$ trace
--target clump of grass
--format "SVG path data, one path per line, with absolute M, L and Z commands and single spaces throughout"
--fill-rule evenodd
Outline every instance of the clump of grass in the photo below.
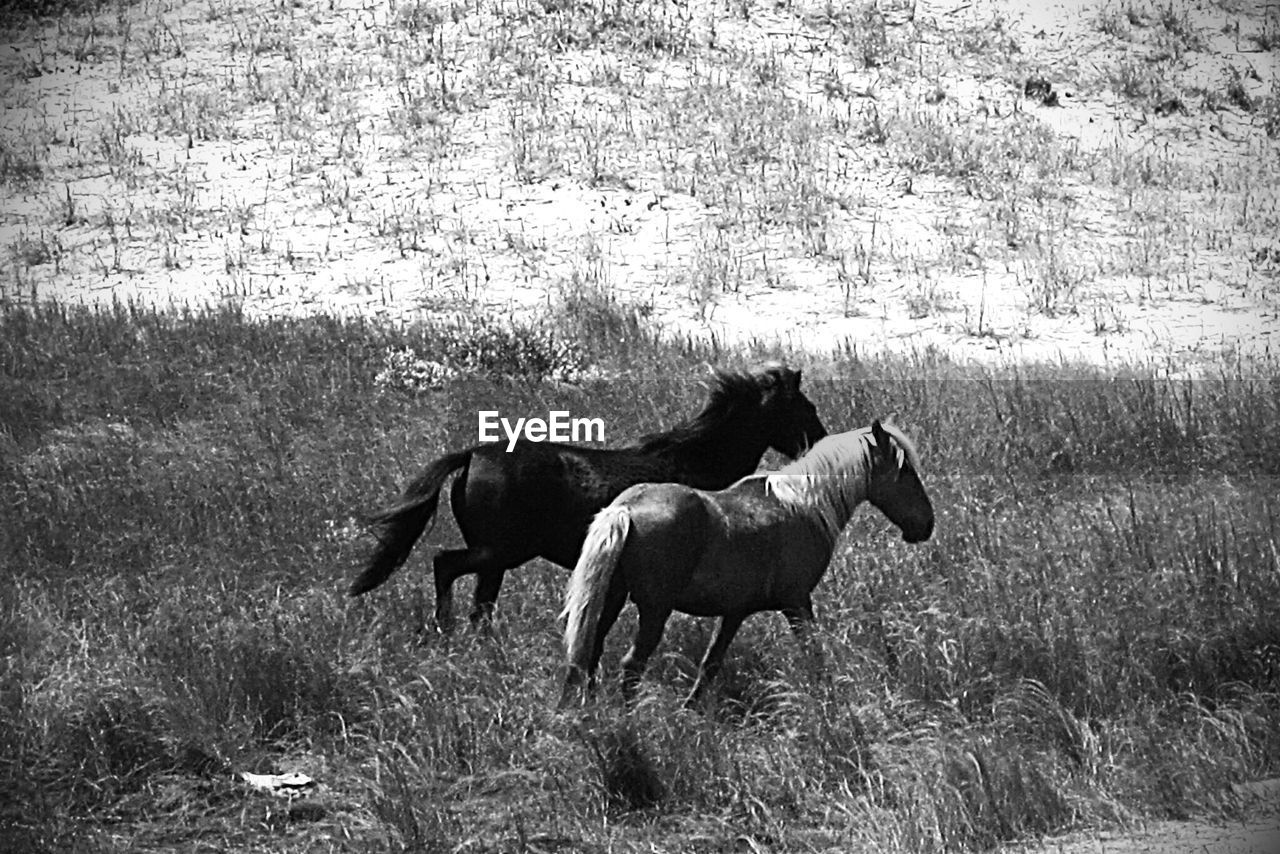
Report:
M 548 26 L 540 30 L 548 47 L 556 50 L 581 49 L 604 46 L 646 52 L 668 57 L 683 56 L 693 44 L 691 21 L 688 10 L 675 2 L 648 3 L 637 0 L 615 0 L 597 5 L 556 0 L 545 0 L 540 4 L 548 14 Z
M 1280 136 L 1280 94 L 1273 90 L 1271 94 L 1264 98 L 1259 105 L 1258 111 L 1264 130 L 1268 137 L 1274 139 Z
M 1231 68 L 1231 77 L 1227 84 L 1225 92 L 1228 101 L 1247 113 L 1251 113 L 1256 110 L 1257 106 L 1244 86 L 1243 77 L 1237 69 Z
M 1270 51 L 1280 47 L 1280 27 L 1270 27 L 1249 36 L 1259 50 L 1264 51 Z
M 1132 26 L 1128 13 L 1124 10 L 1114 6 L 1104 8 L 1099 11 L 1096 21 L 1097 26 L 1100 31 L 1119 40 L 1129 40 Z
M 219 92 L 197 86 L 178 88 L 169 83 L 160 92 L 156 105 L 157 132 L 185 138 L 192 141 L 207 141 L 227 138 L 233 134 L 234 112 L 226 92 Z
M 1169 71 L 1166 64 L 1127 59 L 1122 61 L 1109 72 L 1111 84 L 1116 93 L 1132 101 L 1153 105 L 1166 99 L 1170 93 L 1165 82 L 1169 77 Z
M 1157 25 L 1161 28 L 1164 40 L 1176 42 L 1179 54 L 1182 50 L 1198 51 L 1204 49 L 1205 45 L 1202 37 L 1192 24 L 1188 8 L 1170 2 L 1157 10 Z
M 163 708 L 156 698 L 133 685 L 108 683 L 61 703 L 56 710 L 51 710 L 47 750 L 53 766 L 64 777 L 49 781 L 51 785 L 68 787 L 80 794 L 78 799 L 97 805 L 112 802 L 123 794 L 140 788 L 149 776 L 173 766 L 173 759 L 161 735 L 167 730 Z
M 325 599 L 316 597 L 305 603 L 271 602 L 238 617 L 218 618 L 216 601 L 192 597 L 179 607 L 166 603 L 157 608 L 142 636 L 140 654 L 151 667 L 158 683 L 185 721 L 200 723 L 192 729 L 226 755 L 256 742 L 287 741 L 319 737 L 346 722 L 357 723 L 361 716 L 352 698 L 357 684 L 343 673 L 342 619 Z
M 7 184 L 22 187 L 38 181 L 44 175 L 44 169 L 33 150 L 22 148 L 7 138 L 0 138 L 0 184 Z
M 889 141 L 903 165 L 916 171 L 952 177 L 966 181 L 972 193 L 982 196 L 991 195 L 993 184 L 1017 179 L 1024 173 L 1036 175 L 1051 173 L 1061 166 L 1062 156 L 1051 132 L 1035 119 L 1023 116 L 992 126 L 934 114 L 929 111 L 910 110 L 894 116 L 888 126 Z
M 655 764 L 634 725 L 624 722 L 584 736 L 591 751 L 607 798 L 612 805 L 630 809 L 647 809 L 660 803 L 666 795 L 666 787 Z
M 902 803 L 898 811 L 910 817 L 904 829 L 910 842 L 909 851 L 983 850 L 1024 837 L 1062 831 L 1073 819 L 1062 781 L 1053 778 L 1060 770 L 1051 755 L 1033 755 L 991 736 L 954 740 L 924 740 L 893 763 L 893 771 L 886 782 L 887 794 Z

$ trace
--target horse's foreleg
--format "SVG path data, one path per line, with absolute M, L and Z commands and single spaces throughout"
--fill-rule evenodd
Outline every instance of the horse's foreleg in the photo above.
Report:
M 816 625 L 815 615 L 811 601 L 807 601 L 803 604 L 790 608 L 783 609 L 783 613 L 787 620 L 791 630 L 797 641 L 813 675 L 820 675 L 824 672 L 822 650 L 815 633 Z
M 632 645 L 622 662 L 623 673 L 622 684 L 624 698 L 629 704 L 634 700 L 640 680 L 649 658 L 660 643 L 666 622 L 672 610 L 667 608 L 640 609 L 637 631 Z
M 686 708 L 692 707 L 700 701 L 710 683 L 719 672 L 727 648 L 747 615 L 746 613 L 726 615 L 722 618 L 713 641 L 709 646 L 701 663 L 694 687 L 684 704 Z

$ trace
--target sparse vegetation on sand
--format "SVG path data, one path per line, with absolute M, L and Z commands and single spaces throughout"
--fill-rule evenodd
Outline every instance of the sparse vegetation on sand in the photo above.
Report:
M 334 309 L 401 321 L 477 305 L 533 317 L 561 288 L 587 280 L 647 309 L 665 329 L 743 339 L 756 332 L 827 346 L 849 337 L 887 349 L 907 341 L 979 355 L 994 351 L 1043 360 L 1101 350 L 1127 357 L 1154 349 L 1180 359 L 1250 347 L 1276 326 L 1280 177 L 1280 91 L 1274 47 L 1280 27 L 1274 5 L 1174 0 L 1076 0 L 1080 9 L 999 0 L 715 2 L 711 0 L 288 0 L 40 0 L 0 4 L 0 28 L 8 49 L 0 68 L 0 293 L 14 299 L 237 301 L 253 315 Z
M 408 351 L 448 364 L 442 327 L 382 327 L 364 320 L 248 320 L 233 309 L 175 314 L 124 305 L 104 311 L 6 306 L 0 316 L 0 652 L 0 846 L 8 850 L 168 850 L 206 844 L 222 850 L 729 850 L 747 844 L 790 850 L 963 851 L 1083 826 L 1233 809 L 1229 784 L 1276 772 L 1279 760 L 1280 580 L 1276 494 L 1280 416 L 1276 371 L 1240 366 L 1196 382 L 1067 366 L 997 373 L 930 355 L 881 359 L 702 349 L 658 343 L 632 315 L 580 299 L 531 330 L 507 325 L 494 335 L 577 341 L 573 359 L 594 369 L 577 384 L 469 361 L 436 383 L 388 382 L 386 353 Z M 674 619 L 638 711 L 628 716 L 610 692 L 584 717 L 555 715 L 561 656 L 556 614 L 566 573 L 543 564 L 512 576 L 492 636 L 413 634 L 430 604 L 420 560 L 379 594 L 352 601 L 342 591 L 370 544 L 352 516 L 390 498 L 422 461 L 473 439 L 476 408 L 545 411 L 550 403 L 606 418 L 612 443 L 679 420 L 698 406 L 704 361 L 736 366 L 772 354 L 805 364 L 807 389 L 833 430 L 894 410 L 920 444 L 939 522 L 931 544 L 907 548 L 870 512 L 856 519 L 816 597 L 828 669 L 810 673 L 780 618 L 749 620 L 728 661 L 715 706 L 695 713 L 677 708 L 710 630 L 705 621 Z M 288 802 L 251 791 L 231 776 L 236 771 L 305 771 L 319 785 Z M 447 520 L 430 537 L 457 541 Z M 622 650 L 608 648 L 609 676 Z

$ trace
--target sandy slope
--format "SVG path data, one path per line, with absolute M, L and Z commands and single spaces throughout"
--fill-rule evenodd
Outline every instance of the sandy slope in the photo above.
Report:
M 694 47 L 680 56 L 609 51 L 606 43 L 518 59 L 537 66 L 527 87 L 504 61 L 553 18 L 515 19 L 510 2 L 478 2 L 437 26 L 445 60 L 406 33 L 405 9 L 352 1 L 259 9 L 253 4 L 145 0 L 124 21 L 66 24 L 12 33 L 1 57 L 5 151 L 40 162 L 38 178 L 0 187 L 0 244 L 8 249 L 0 291 L 11 297 L 197 303 L 236 301 L 259 314 L 346 310 L 396 319 L 473 309 L 530 315 L 578 286 L 602 287 L 674 332 L 770 338 L 821 350 L 847 340 L 864 349 L 936 348 L 985 359 L 1167 360 L 1176 366 L 1208 354 L 1267 352 L 1277 336 L 1280 143 L 1263 133 L 1263 119 L 1216 97 L 1233 73 L 1256 100 L 1276 87 L 1276 51 L 1260 52 L 1246 36 L 1273 26 L 1256 4 L 1199 4 L 1186 12 L 1202 44 L 1179 59 L 1173 81 L 1188 107 L 1164 116 L 1111 90 L 1108 74 L 1125 61 L 1140 71 L 1160 50 L 1153 10 L 1119 39 L 1099 30 L 1099 4 L 939 0 L 878 4 L 888 39 L 912 45 L 894 65 L 868 67 L 821 3 L 748 4 L 749 16 L 700 0 L 676 8 Z M 773 95 L 820 129 L 796 157 L 826 205 L 817 231 L 789 223 L 743 224 L 750 214 L 707 202 L 658 165 L 664 156 L 690 161 L 709 152 L 715 129 L 696 113 L 662 118 L 717 63 L 734 74 L 767 67 Z M 1046 176 L 989 182 L 910 164 L 913 130 L 886 146 L 830 130 L 843 112 L 855 129 L 877 116 L 955 130 L 965 145 L 1014 132 L 1030 115 L 1076 160 L 1101 155 L 1178 174 L 1159 188 Z M 1023 97 L 1022 84 L 1036 74 L 1054 85 L 1058 106 Z M 430 106 L 439 77 L 454 88 L 450 110 Z M 1047 285 L 1065 292 L 1049 311 L 1036 308 L 1036 293 Z

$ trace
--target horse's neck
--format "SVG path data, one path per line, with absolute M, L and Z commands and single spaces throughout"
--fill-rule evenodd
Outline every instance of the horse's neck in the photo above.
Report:
M 773 490 L 786 505 L 790 505 L 799 516 L 807 519 L 820 530 L 832 546 L 858 506 L 865 498 L 865 477 L 859 472 L 805 472 L 785 469 L 768 477 L 775 483 Z M 793 476 L 797 481 L 789 481 Z
M 767 442 L 759 432 L 730 422 L 717 426 L 703 435 L 673 444 L 667 451 L 666 456 L 681 470 L 699 474 L 713 481 L 721 482 L 726 485 L 753 472 L 768 446 Z
M 857 507 L 866 499 L 866 478 L 861 470 L 842 472 L 837 475 L 817 475 L 814 484 L 815 490 L 814 503 L 822 524 L 827 530 L 833 544 L 849 521 Z M 837 478 L 834 483 L 826 478 Z

